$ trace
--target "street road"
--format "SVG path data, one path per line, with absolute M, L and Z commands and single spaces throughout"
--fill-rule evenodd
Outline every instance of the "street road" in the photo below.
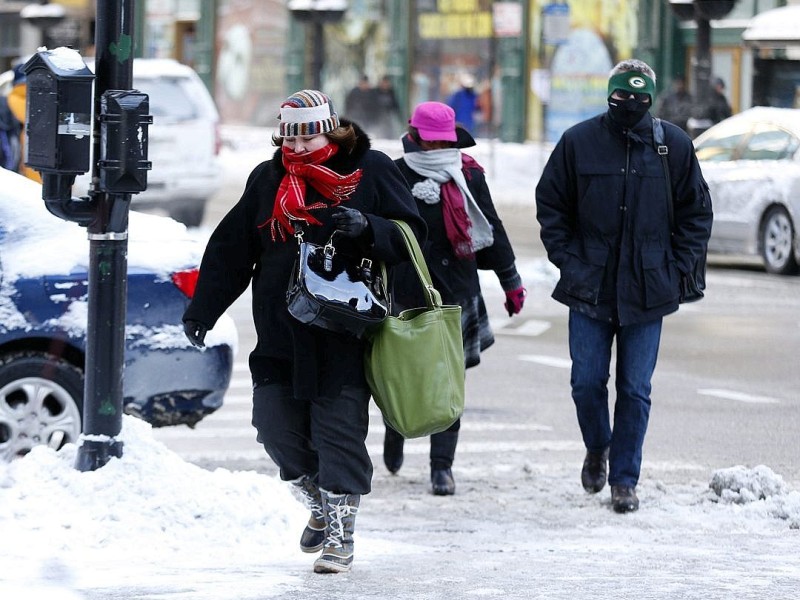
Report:
M 642 478 L 668 482 L 707 480 L 711 471 L 740 464 L 751 467 L 764 463 L 800 490 L 800 366 L 800 277 L 771 276 L 748 261 L 723 261 L 712 256 L 706 298 L 665 319 L 659 362 L 653 382 L 651 421 L 645 446 Z M 518 266 L 530 294 L 522 314 L 510 319 L 504 314 L 502 290 L 491 272 L 481 279 L 497 343 L 483 354 L 483 363 L 467 372 L 467 400 L 454 472 L 458 483 L 473 465 L 504 464 L 512 455 L 528 464 L 574 465 L 576 483 L 584 453 L 570 396 L 566 309 L 549 297 L 556 278 L 539 241 L 533 206 L 499 206 L 518 256 Z M 155 430 L 155 436 L 192 463 L 211 468 L 246 469 L 273 474 L 277 471 L 256 440 L 250 421 L 250 382 L 246 359 L 255 339 L 251 321 L 249 296 L 245 295 L 229 310 L 239 328 L 240 346 L 232 385 L 223 408 L 191 430 L 184 427 Z M 404 473 L 416 473 L 422 485 L 426 485 L 428 438 L 407 441 Z M 369 449 L 375 465 L 376 485 L 389 478 L 381 459 L 383 428 L 380 416 L 373 404 Z M 235 181 L 218 195 L 208 212 L 206 225 L 211 228 L 238 196 L 242 182 Z

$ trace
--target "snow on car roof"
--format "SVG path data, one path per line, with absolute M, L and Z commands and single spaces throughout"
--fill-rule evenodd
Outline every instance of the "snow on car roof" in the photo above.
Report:
M 192 68 L 173 59 L 165 58 L 134 58 L 133 63 L 133 74 L 137 77 L 162 77 L 166 76 L 177 77 L 192 77 L 194 72 Z M 83 61 L 90 70 L 94 72 L 95 66 L 95 57 L 83 57 Z
M 761 12 L 753 17 L 742 35 L 742 39 L 746 42 L 758 46 L 765 46 L 772 45 L 785 46 L 792 43 L 796 44 L 800 43 L 800 36 L 798 36 L 798 27 L 800 27 L 800 5 L 789 5 Z
M 790 131 L 800 138 L 800 109 L 759 106 L 750 108 L 734 115 L 716 124 L 704 132 L 694 140 L 695 146 L 700 144 L 709 137 L 718 135 L 720 128 L 732 126 L 737 127 L 741 124 L 746 124 L 758 122 L 763 123 L 774 123 Z
M 179 76 L 186 77 L 191 76 L 193 72 L 191 68 L 173 59 L 142 59 L 138 58 L 133 60 L 133 72 L 136 77 L 175 76 Z
M 0 168 L 0 244 L 2 248 L 2 266 L 4 279 L 13 280 L 21 276 L 33 277 L 57 273 L 83 272 L 88 268 L 89 246 L 86 229 L 74 223 L 63 220 L 53 215 L 47 210 L 41 197 L 41 185 L 10 171 Z M 170 218 L 131 211 L 129 220 L 128 269 L 148 270 L 165 277 L 176 271 L 199 266 L 205 242 L 199 235 L 188 231 L 184 225 Z

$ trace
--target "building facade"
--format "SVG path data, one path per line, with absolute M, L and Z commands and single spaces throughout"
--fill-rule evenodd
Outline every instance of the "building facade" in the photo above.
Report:
M 400 124 L 418 101 L 447 99 L 466 75 L 472 78 L 482 103 L 476 118 L 477 135 L 511 141 L 540 140 L 554 142 L 567 126 L 605 109 L 607 72 L 618 61 L 635 55 L 651 64 L 659 75 L 659 93 L 667 89 L 672 78 L 684 75 L 694 93 L 698 45 L 697 22 L 683 15 L 692 2 L 668 0 L 350 0 L 342 17 L 316 23 L 297 17 L 286 0 L 135 0 L 136 21 L 134 51 L 139 57 L 171 57 L 194 67 L 212 92 L 224 123 L 274 126 L 276 105 L 292 90 L 319 85 L 342 107 L 346 96 L 365 73 L 373 84 L 388 75 L 400 105 Z M 735 113 L 756 103 L 785 105 L 800 86 L 800 33 L 787 43 L 745 43 L 742 38 L 754 16 L 798 1 L 794 0 L 732 0 L 726 16 L 710 20 L 710 72 L 726 81 L 726 93 Z M 22 19 L 19 13 L 32 1 L 0 0 L 0 71 L 42 46 L 72 45 L 88 56 L 94 49 L 94 0 L 49 0 L 64 9 L 64 16 L 55 23 L 36 23 Z M 727 4 L 710 0 L 706 5 Z

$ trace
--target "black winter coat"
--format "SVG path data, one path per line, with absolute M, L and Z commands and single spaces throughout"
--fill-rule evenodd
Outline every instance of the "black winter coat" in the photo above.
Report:
M 336 396 L 343 385 L 366 386 L 363 368 L 364 343 L 351 336 L 337 334 L 298 322 L 287 312 L 286 291 L 299 246 L 291 234 L 286 241 L 272 241 L 269 226 L 259 227 L 271 217 L 278 188 L 285 172 L 279 148 L 271 160 L 261 163 L 250 174 L 241 199 L 221 221 L 211 236 L 202 260 L 195 294 L 183 317 L 212 327 L 227 308 L 252 284 L 252 308 L 258 342 L 249 359 L 254 385 L 275 382 L 292 383 L 296 398 L 311 398 L 317 395 Z M 362 167 L 363 175 L 355 191 L 343 205 L 361 211 L 368 220 L 373 234 L 368 241 L 347 239 L 340 242 L 357 246 L 360 254 L 391 265 L 407 259 L 407 251 L 400 233 L 388 219 L 405 220 L 420 240 L 424 241 L 425 225 L 419 216 L 408 186 L 391 159 L 383 153 L 371 149 L 368 137 L 356 126 L 358 141 L 351 154 L 342 149 L 324 165 L 343 175 Z M 304 240 L 324 245 L 333 231 L 332 209 L 324 208 L 312 213 L 322 222 L 321 226 L 305 226 Z M 323 199 L 309 184 L 306 199 L 307 206 Z
M 493 230 L 494 244 L 477 252 L 474 259 L 464 259 L 456 257 L 451 244 L 446 235 L 441 202 L 434 204 L 429 204 L 421 200 L 416 200 L 419 212 L 427 224 L 427 239 L 423 251 L 435 288 L 441 293 L 444 304 L 457 304 L 481 293 L 478 270 L 504 270 L 515 265 L 515 256 L 508 236 L 494 206 L 485 175 L 481 169 L 472 167 L 464 170 L 468 188 Z M 418 306 L 425 300 L 415 283 L 406 282 L 417 279 L 410 266 L 404 265 L 396 271 L 403 274 L 397 278 L 407 283 L 402 288 L 395 283 L 394 290 L 395 301 L 405 306 Z M 426 178 L 413 171 L 401 157 L 395 162 L 411 187 Z M 411 290 L 418 291 L 412 296 L 408 296 Z
M 675 125 L 663 121 L 673 193 L 675 223 L 674 234 L 670 230 L 665 177 L 661 160 L 654 147 L 652 137 L 652 118 L 648 113 L 633 129 L 624 129 L 605 114 L 581 122 L 565 132 L 551 154 L 536 189 L 537 219 L 541 226 L 541 237 L 551 262 L 560 269 L 560 279 L 552 295 L 554 299 L 593 318 L 626 325 L 648 321 L 673 312 L 678 309 L 681 275 L 691 271 L 696 262 L 704 257 L 713 219 L 710 195 L 689 137 Z

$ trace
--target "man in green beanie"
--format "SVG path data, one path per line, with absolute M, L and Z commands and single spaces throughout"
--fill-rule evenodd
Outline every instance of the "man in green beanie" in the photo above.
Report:
M 711 199 L 689 136 L 675 124 L 660 122 L 664 140 L 654 143 L 654 119 L 649 113 L 655 99 L 656 75 L 646 63 L 633 59 L 621 61 L 611 71 L 608 86 L 608 111 L 570 127 L 562 136 L 548 160 L 536 189 L 537 218 L 549 260 L 561 271 L 552 297 L 569 307 L 569 339 L 572 395 L 586 451 L 580 480 L 587 493 L 597 493 L 609 482 L 612 508 L 619 514 L 637 510 L 640 502 L 636 494 L 650 409 L 651 379 L 656 365 L 663 317 L 678 310 L 687 281 L 703 263 L 712 223 Z M 615 385 L 617 394 L 612 416 L 609 410 L 608 382 L 613 343 L 616 347 Z M 669 179 L 661 161 L 667 151 Z

